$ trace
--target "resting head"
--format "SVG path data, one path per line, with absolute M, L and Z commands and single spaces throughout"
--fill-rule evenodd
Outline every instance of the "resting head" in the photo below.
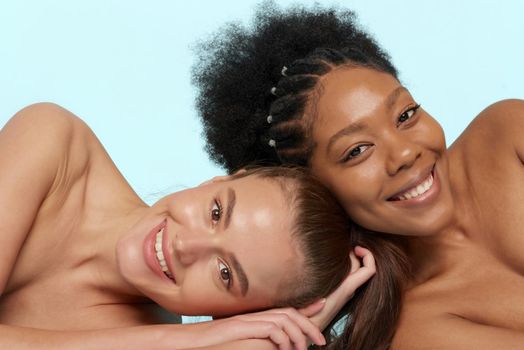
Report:
M 360 29 L 351 11 L 316 6 L 309 8 L 298 6 L 282 11 L 271 2 L 264 2 L 259 8 L 250 27 L 230 24 L 200 46 L 200 60 L 194 67 L 194 83 L 199 89 L 198 106 L 207 138 L 209 153 L 214 160 L 231 171 L 248 163 L 267 164 L 293 164 L 310 167 L 312 171 L 337 197 L 351 218 L 364 227 L 377 231 L 406 235 L 424 235 L 438 232 L 451 218 L 453 203 L 449 186 L 444 137 L 441 127 L 417 102 L 399 81 L 397 72 L 389 57 L 366 32 Z
M 348 220 L 344 211 L 328 190 L 303 169 L 282 167 L 268 167 L 243 171 L 231 176 L 218 177 L 199 186 L 166 196 L 151 207 L 148 215 L 134 226 L 119 242 L 117 249 L 118 265 L 124 278 L 144 295 L 169 310 L 179 314 L 223 316 L 280 306 L 303 307 L 327 295 L 337 287 L 347 274 L 351 266 L 349 255 L 352 245 L 351 235 L 355 229 Z

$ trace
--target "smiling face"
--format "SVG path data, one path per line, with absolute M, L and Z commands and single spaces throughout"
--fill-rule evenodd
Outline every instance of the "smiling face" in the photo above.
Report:
M 315 147 L 311 161 L 313 171 L 336 195 L 348 213 L 356 222 L 369 229 L 389 233 L 409 235 L 429 235 L 437 232 L 450 220 L 453 206 L 448 180 L 448 171 L 445 156 L 446 149 L 443 131 L 437 122 L 419 106 L 407 90 L 391 75 L 364 67 L 338 67 L 321 78 L 318 98 L 313 106 L 316 116 L 312 130 Z
M 136 224 L 128 234 L 119 241 L 117 248 L 118 266 L 124 278 L 144 294 L 168 310 L 181 314 L 222 316 L 252 310 L 271 307 L 277 297 L 276 292 L 283 281 L 290 276 L 296 276 L 301 267 L 302 261 L 291 238 L 294 217 L 281 185 L 277 181 L 248 176 L 226 181 L 218 181 L 172 194 L 162 199 L 150 208 L 150 215 Z

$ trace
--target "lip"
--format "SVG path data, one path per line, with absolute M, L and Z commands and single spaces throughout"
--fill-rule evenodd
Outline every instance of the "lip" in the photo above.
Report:
M 406 207 L 417 206 L 424 205 L 432 203 L 437 196 L 440 191 L 440 180 L 437 173 L 435 163 L 433 165 L 409 181 L 403 188 L 403 189 L 388 198 L 388 202 L 395 205 Z M 403 200 L 393 200 L 391 199 L 403 193 L 419 184 L 431 174 L 433 177 L 433 183 L 431 188 L 426 192 L 414 198 Z
M 146 263 L 151 270 L 159 277 L 162 279 L 173 283 L 174 281 L 168 278 L 163 272 L 156 256 L 155 246 L 157 233 L 164 228 L 163 243 L 163 249 L 164 255 L 166 254 L 165 250 L 166 238 L 167 236 L 165 231 L 167 226 L 166 220 L 164 220 L 150 231 L 145 238 L 143 244 L 143 252 Z M 172 271 L 171 266 L 169 271 L 173 272 Z

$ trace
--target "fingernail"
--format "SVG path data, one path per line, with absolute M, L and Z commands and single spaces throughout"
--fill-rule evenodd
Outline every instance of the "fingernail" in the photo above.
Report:
M 324 346 L 322 345 L 326 345 L 327 342 L 326 341 L 324 336 L 322 335 L 321 341 L 319 345 Z

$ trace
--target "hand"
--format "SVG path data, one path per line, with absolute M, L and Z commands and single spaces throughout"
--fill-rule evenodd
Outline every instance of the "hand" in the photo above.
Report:
M 308 317 L 319 329 L 323 330 L 337 314 L 347 301 L 353 296 L 356 289 L 362 285 L 372 277 L 376 271 L 375 261 L 371 252 L 365 248 L 357 246 L 350 254 L 351 264 L 351 270 L 346 278 L 337 289 L 324 300 L 319 301 L 311 305 L 299 310 L 299 312 Z M 325 303 L 324 307 L 319 311 L 315 313 L 311 312 L 318 308 L 317 303 Z
M 318 345 L 325 345 L 325 339 L 318 327 L 309 320 L 307 315 L 302 314 L 292 308 L 279 308 L 255 313 L 245 314 L 223 319 L 211 321 L 200 325 L 198 332 L 199 346 L 204 346 L 229 342 L 234 340 L 259 338 L 260 339 L 268 339 L 278 346 L 279 350 L 306 350 L 308 343 L 312 342 Z M 322 302 L 309 306 L 308 310 L 312 315 L 317 313 L 324 307 Z

